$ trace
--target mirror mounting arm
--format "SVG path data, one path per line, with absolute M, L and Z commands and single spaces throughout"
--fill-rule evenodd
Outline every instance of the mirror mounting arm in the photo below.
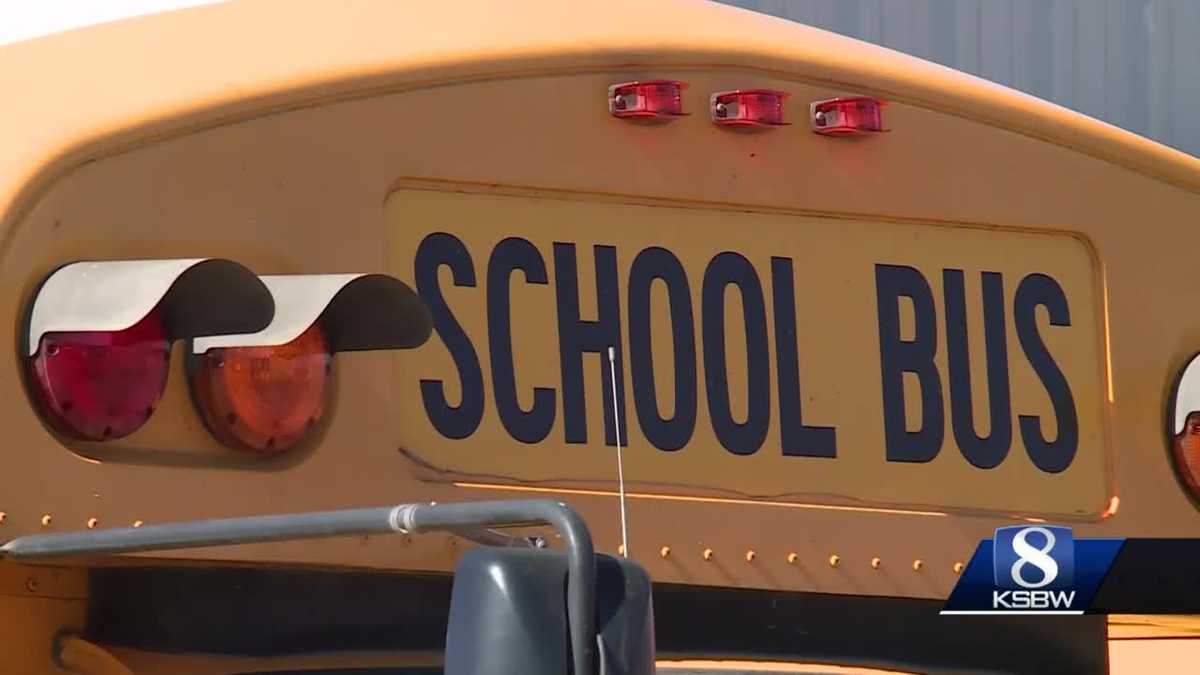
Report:
M 567 608 L 572 657 L 575 675 L 592 675 L 595 671 L 596 636 L 595 621 L 595 554 L 591 535 L 582 517 L 567 505 L 553 500 L 515 500 L 450 503 L 408 504 L 387 507 L 258 516 L 23 536 L 0 546 L 0 555 L 20 559 L 35 559 L 79 555 L 111 554 L 330 537 L 334 536 L 442 531 L 461 533 L 466 529 L 547 525 L 556 529 L 564 540 L 568 554 Z

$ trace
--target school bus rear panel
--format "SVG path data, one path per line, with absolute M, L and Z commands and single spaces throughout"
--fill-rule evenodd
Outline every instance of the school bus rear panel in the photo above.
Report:
M 624 10 L 586 6 L 571 22 L 572 51 L 555 36 L 555 10 L 522 8 L 533 19 L 522 39 L 484 40 L 487 16 L 467 19 L 459 37 L 472 48 L 450 49 L 451 38 L 411 25 L 449 25 L 446 9 L 377 6 L 337 18 L 316 56 L 300 58 L 327 12 L 298 7 L 277 54 L 260 54 L 247 34 L 228 37 L 227 51 L 247 58 L 225 86 L 226 56 L 206 70 L 181 47 L 163 47 L 191 87 L 148 67 L 115 84 L 149 114 L 99 99 L 94 116 L 29 106 L 2 135 L 13 152 L 0 171 L 4 231 L 0 246 L 0 310 L 11 319 L 0 340 L 12 356 L 0 382 L 11 475 L 3 494 L 4 536 L 105 526 L 419 501 L 555 495 L 581 510 L 605 552 L 619 545 L 613 400 L 606 349 L 616 344 L 617 405 L 628 484 L 631 552 L 657 582 L 875 596 L 945 598 L 977 543 L 999 525 L 1042 519 L 1071 523 L 1078 536 L 1188 536 L 1200 520 L 1170 463 L 1162 422 L 1174 373 L 1200 342 L 1200 319 L 1186 308 L 1200 288 L 1187 245 L 1200 209 L 1197 162 L 1096 122 L 924 63 L 807 29 L 718 7 L 697 8 L 693 38 L 650 43 L 643 23 L 609 23 Z M 67 261 L 206 256 L 234 259 L 260 274 L 372 271 L 390 273 L 419 291 L 434 318 L 435 336 L 416 351 L 339 354 L 330 410 L 314 436 L 292 451 L 267 459 L 228 450 L 210 436 L 188 396 L 181 346 L 175 346 L 167 392 L 151 419 L 128 438 L 96 444 L 62 438 L 47 428 L 27 401 L 19 339 L 28 305 L 42 279 Z M 446 572 L 462 547 L 452 536 L 285 543 L 157 554 L 158 558 Z M 610 116 L 605 91 L 614 82 L 681 79 L 686 116 L 648 125 Z M 887 131 L 851 138 L 820 137 L 808 128 L 808 102 L 861 93 L 883 99 Z M 708 94 L 733 89 L 785 90 L 788 126 L 744 131 L 712 124 Z M 145 20 L 147 29 L 214 36 L 230 21 L 226 7 Z M 114 50 L 135 28 L 122 25 L 85 32 L 96 50 Z M 762 37 L 754 46 L 699 47 L 731 26 Z M 239 20 L 263 27 L 281 6 L 245 7 Z M 9 48 L 17 59 L 52 53 L 52 40 Z M 9 73 L 5 89 L 29 83 L 31 75 Z M 647 10 L 651 19 L 674 16 L 667 5 Z M 132 57 L 118 52 L 104 67 L 125 66 Z M 409 42 L 379 27 L 390 20 Z M 77 96 L 49 93 L 47 106 Z
M 13 528 L 51 511 L 59 525 L 169 520 L 379 502 L 504 494 L 504 486 L 575 489 L 604 546 L 615 547 L 615 499 L 585 491 L 614 491 L 611 395 L 601 378 L 605 344 L 620 335 L 620 388 L 636 546 L 652 553 L 670 545 L 680 555 L 645 562 L 668 580 L 937 597 L 949 590 L 953 570 L 1000 515 L 1097 520 L 1113 497 L 1103 275 L 1114 276 L 1103 236 L 1129 237 L 1131 220 L 1113 220 L 1132 199 L 1079 201 L 1079 193 L 1054 188 L 1053 175 L 1074 175 L 1145 191 L 1163 208 L 1186 194 L 1069 150 L 945 114 L 896 103 L 886 106 L 889 132 L 856 139 L 821 138 L 798 124 L 747 135 L 720 129 L 700 114 L 649 127 L 612 119 L 603 105 L 606 84 L 630 75 L 608 72 L 498 80 L 394 93 L 222 125 L 100 159 L 69 173 L 44 195 L 8 236 L 7 269 L 34 269 L 7 296 L 15 317 L 42 276 L 73 259 L 220 256 L 272 273 L 384 270 L 406 281 L 431 302 L 438 336 L 414 352 L 339 355 L 334 410 L 312 446 L 266 461 L 226 450 L 208 436 L 179 377 L 146 427 L 127 439 L 93 444 L 53 439 L 27 405 L 6 408 L 10 429 L 47 446 L 22 459 L 45 479 L 12 486 Z M 442 543 L 419 542 L 399 553 L 382 540 L 370 546 L 330 544 L 250 549 L 238 557 L 442 569 L 450 562 Z M 828 98 L 840 92 L 734 69 L 651 72 L 689 79 L 688 108 L 704 108 L 702 92 L 737 86 L 789 89 L 798 100 Z M 1142 434 L 1164 489 L 1144 497 L 1183 505 L 1156 433 Z M 877 575 L 864 563 L 874 556 L 906 568 L 917 558 L 929 563 L 925 575 Z M 740 561 L 746 549 L 757 550 L 761 563 L 724 570 L 701 559 L 705 547 Z M 551 115 L 495 108 L 530 99 L 558 101 Z M 819 563 L 833 553 L 863 563 L 842 571 Z M 804 552 L 812 571 L 802 576 L 785 560 L 790 552 Z M 735 518 L 737 528 L 713 528 L 711 518 Z M 1122 510 L 1139 509 L 1124 483 Z M 14 377 L 12 400 L 26 398 Z M 992 412 L 1006 423 L 993 433 Z

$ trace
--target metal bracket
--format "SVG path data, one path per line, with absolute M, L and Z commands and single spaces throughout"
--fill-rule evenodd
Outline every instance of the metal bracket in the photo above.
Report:
M 260 330 L 270 323 L 274 312 L 273 298 L 265 285 L 247 268 L 229 259 L 189 259 L 91 261 L 70 263 L 57 269 L 43 282 L 32 302 L 25 341 L 26 355 L 36 354 L 42 336 L 50 332 L 73 331 L 119 331 L 130 327 L 147 315 L 155 306 L 162 305 L 169 339 Z
M 385 507 L 234 518 L 24 536 L 0 545 L 0 555 L 17 559 L 37 559 L 78 555 L 110 554 L 354 535 L 441 531 L 461 533 L 465 530 L 546 525 L 554 527 L 563 538 L 568 554 L 567 612 L 575 675 L 593 675 L 596 667 L 595 587 L 596 565 L 594 548 L 590 533 L 580 514 L 562 503 L 549 500 L 517 500 L 429 504 L 403 504 Z
M 298 274 L 294 275 L 269 275 L 258 277 L 274 298 L 275 314 L 270 324 L 258 332 L 209 336 L 195 339 L 192 344 L 192 353 L 201 354 L 213 348 L 281 345 L 293 340 L 315 323 L 322 323 L 332 352 L 415 348 L 424 343 L 432 332 L 432 323 L 428 310 L 415 292 L 403 282 L 385 274 Z

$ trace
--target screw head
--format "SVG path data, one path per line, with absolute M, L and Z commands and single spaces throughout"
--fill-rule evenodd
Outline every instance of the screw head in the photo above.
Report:
M 840 562 L 840 556 L 834 554 L 829 557 L 828 561 L 829 567 L 835 568 L 839 566 Z
M 753 563 L 756 558 L 756 553 L 752 548 L 745 553 L 745 561 L 748 563 Z
M 878 570 L 881 566 L 882 562 L 879 557 L 873 557 L 870 562 L 871 569 Z
M 45 514 L 41 517 L 40 522 L 43 527 L 48 527 L 53 523 L 53 518 L 51 514 Z
M 794 552 L 790 552 L 786 558 L 788 564 L 795 564 L 798 560 L 798 554 Z
M 660 556 L 664 559 L 668 558 L 671 552 L 670 546 L 663 546 L 660 550 Z
M 705 548 L 702 553 L 702 556 L 705 561 L 710 561 L 714 555 L 714 551 L 710 548 Z
M 919 572 L 923 567 L 923 561 L 920 559 L 915 559 L 912 564 L 912 569 Z
M 955 574 L 961 574 L 964 569 L 964 566 L 962 562 L 955 562 L 952 568 Z

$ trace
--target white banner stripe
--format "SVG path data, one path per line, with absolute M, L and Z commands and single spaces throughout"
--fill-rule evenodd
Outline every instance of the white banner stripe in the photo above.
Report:
M 977 610 L 942 610 L 938 613 L 942 615 L 1084 615 L 1084 610 Z

